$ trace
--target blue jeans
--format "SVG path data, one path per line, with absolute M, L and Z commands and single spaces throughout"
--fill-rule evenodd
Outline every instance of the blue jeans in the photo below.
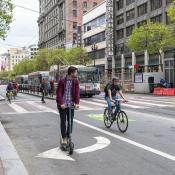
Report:
M 105 97 L 106 102 L 107 100 L 109 114 L 113 113 L 112 112 L 113 101 L 112 103 L 109 97 Z M 119 108 L 120 110 L 121 102 L 117 100 L 119 99 L 118 96 L 115 96 L 111 98 L 116 101 L 115 105 L 118 112 Z

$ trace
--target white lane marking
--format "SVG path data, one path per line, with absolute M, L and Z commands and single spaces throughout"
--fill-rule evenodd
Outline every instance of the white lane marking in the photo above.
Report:
M 81 105 L 80 108 L 80 110 L 93 110 L 93 109 L 86 106 Z
M 45 111 L 51 111 L 49 112 L 53 111 L 49 108 L 45 106 L 43 106 L 33 101 L 28 101 L 27 103 L 35 107 L 35 108 L 39 108 L 37 109 Z
M 164 120 L 171 121 L 175 122 L 175 119 L 167 117 L 166 117 L 155 115 L 146 114 L 146 117 L 145 118 L 147 117 L 157 119 L 161 120 L 159 119 Z M 127 109 L 126 108 L 125 112 L 128 112 L 140 115 L 136 117 L 143 117 L 143 115 L 145 115 L 144 113 L 133 111 L 131 111 Z
M 104 148 L 110 145 L 111 141 L 110 143 L 110 140 L 104 137 L 94 137 L 97 141 L 97 143 L 91 146 L 75 150 L 75 152 L 80 154 L 84 153 L 93 152 Z
M 42 158 L 57 159 L 61 160 L 65 160 L 76 161 L 74 159 L 67 155 L 67 152 L 65 152 L 61 151 L 59 147 L 52 149 L 39 154 L 37 154 L 39 155 L 35 157 Z
M 27 110 L 16 104 L 13 103 L 9 104 L 8 102 L 8 105 L 12 108 L 18 113 L 28 112 L 27 111 Z
M 13 112 L 5 113 L 0 113 L 2 115 L 9 115 L 22 114 L 31 114 L 44 113 L 48 113 L 51 111 L 29 111 L 25 112 L 19 112 L 21 113 L 17 112 Z
M 133 100 L 128 99 L 129 103 L 131 102 L 137 104 L 143 104 L 151 106 L 166 107 L 168 106 L 171 107 L 173 106 L 171 102 L 170 105 L 157 103 L 143 102 L 146 100 L 142 101 L 136 100 L 131 99 Z M 98 99 L 93 99 L 93 101 L 104 103 L 106 101 Z M 124 105 L 122 102 L 122 106 L 126 106 L 127 108 L 127 105 L 132 105 L 127 103 L 128 104 L 125 103 Z M 145 108 L 145 106 L 140 107 L 143 108 Z M 135 106 L 133 103 L 132 106 Z M 150 101 L 153 102 L 155 101 Z M 155 102 L 157 102 L 156 100 Z
M 171 155 L 161 151 L 155 149 L 144 145 L 139 143 L 126 138 L 120 136 L 104 130 L 99 128 L 86 123 L 80 121 L 75 119 L 74 121 L 77 123 L 90 128 L 97 131 L 110 136 L 122 141 L 123 141 L 130 144 L 142 149 L 147 150 L 145 151 L 151 152 L 158 155 L 173 161 L 175 161 L 175 156 Z
M 96 105 L 97 106 L 107 107 L 107 104 L 105 104 L 105 102 L 101 101 L 102 103 L 97 103 L 97 102 L 94 102 L 92 101 L 90 102 L 91 101 L 81 100 L 81 102 L 83 102 L 83 103 L 88 103 L 88 104 Z M 143 106 L 137 106 L 138 105 L 124 104 L 123 102 L 122 106 L 124 106 L 124 107 L 130 107 L 130 108 L 134 108 L 134 109 L 143 109 L 144 108 L 145 109 L 146 107 L 143 107 Z M 95 100 L 94 101 L 95 101 Z
M 130 100 L 128 101 L 134 103 L 139 104 L 137 103 L 142 104 L 153 106 L 162 107 L 167 107 L 167 106 L 171 107 L 174 105 L 170 105 L 160 104 L 159 102 L 159 104 L 147 102 L 141 101 Z
M 166 101 L 162 100 L 163 101 L 159 100 L 154 100 L 146 99 L 138 98 L 140 99 L 133 98 L 128 98 L 129 102 L 131 100 L 129 99 L 133 100 L 137 100 L 137 102 L 140 102 L 140 100 L 148 102 L 156 103 L 167 104 L 174 105 L 175 103 L 175 102 Z

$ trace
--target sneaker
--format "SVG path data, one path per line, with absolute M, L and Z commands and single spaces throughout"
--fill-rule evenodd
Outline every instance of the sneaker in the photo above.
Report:
M 67 138 L 63 138 L 65 139 L 62 139 L 62 143 L 63 145 L 67 145 Z

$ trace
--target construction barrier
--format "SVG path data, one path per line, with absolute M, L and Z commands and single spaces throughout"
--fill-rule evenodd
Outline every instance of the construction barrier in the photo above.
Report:
M 154 92 L 153 93 L 154 95 L 158 95 L 171 96 L 175 96 L 175 88 L 154 88 Z

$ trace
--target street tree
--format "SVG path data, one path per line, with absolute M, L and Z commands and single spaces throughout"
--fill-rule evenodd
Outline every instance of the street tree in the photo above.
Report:
M 171 21 L 174 22 L 175 22 L 175 0 L 172 0 L 172 2 L 169 8 L 168 9 L 168 16 L 169 16 Z
M 48 62 L 49 66 L 56 65 L 60 65 L 58 64 L 62 65 L 66 65 L 67 63 L 67 61 L 65 55 L 66 51 L 64 49 L 58 48 L 60 49 L 53 49 L 48 51 L 48 56 L 49 54 L 48 58 Z
M 10 25 L 12 21 L 12 17 L 13 5 L 11 4 L 11 0 L 6 0 L 4 1 L 0 0 L 0 38 L 5 39 L 7 32 L 10 28 Z
M 49 65 L 48 61 L 49 59 L 49 53 L 48 49 L 40 49 L 37 53 L 35 57 L 33 58 L 34 64 L 34 69 L 40 71 L 45 71 L 49 70 Z
M 163 62 L 163 51 L 165 51 L 168 47 L 172 47 L 175 46 L 175 42 L 172 31 L 165 25 L 161 23 L 147 23 L 140 27 L 133 30 L 132 34 L 129 38 L 128 43 L 128 48 L 133 51 L 136 52 L 148 51 L 148 53 L 153 54 L 159 54 L 160 58 L 160 62 L 161 72 L 163 68 L 163 66 L 162 68 Z
M 66 59 L 70 66 L 71 64 L 73 65 L 77 65 L 75 64 L 80 65 L 86 65 L 90 64 L 91 60 L 91 58 L 90 58 L 85 50 L 85 49 L 78 47 L 76 48 L 72 48 L 68 50 L 67 49 L 66 55 Z

